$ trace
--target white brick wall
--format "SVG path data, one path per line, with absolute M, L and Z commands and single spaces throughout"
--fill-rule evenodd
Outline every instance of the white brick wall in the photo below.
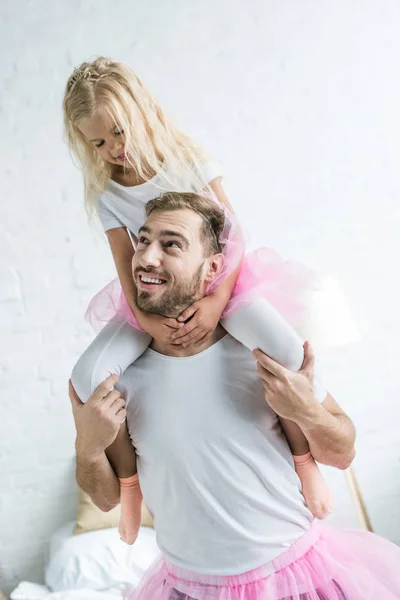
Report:
M 331 351 L 324 356 L 329 384 L 358 425 L 358 455 L 356 466 L 376 531 L 400 542 L 400 482 L 398 352 L 400 295 L 396 283 L 400 225 L 398 168 L 400 129 L 399 37 L 400 5 L 396 0 L 302 0 L 191 0 L 132 0 L 18 1 L 2 3 L 0 10 L 0 104 L 2 191 L 0 222 L 1 401 L 0 406 L 0 563 L 6 591 L 22 578 L 41 581 L 45 542 L 54 529 L 73 516 L 75 501 L 73 453 L 74 431 L 67 396 L 67 380 L 72 364 L 92 336 L 81 316 L 91 295 L 114 274 L 106 242 L 84 219 L 81 178 L 72 164 L 62 140 L 61 102 L 65 80 L 75 65 L 99 53 L 125 61 L 135 68 L 174 117 L 223 161 L 231 198 L 256 244 L 268 244 L 319 269 L 338 273 L 364 336 L 361 343 L 341 351 Z

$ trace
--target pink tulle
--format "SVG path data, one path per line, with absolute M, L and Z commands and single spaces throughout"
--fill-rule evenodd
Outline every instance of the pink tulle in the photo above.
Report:
M 128 321 L 135 329 L 143 331 L 132 311 L 129 306 L 122 289 L 119 279 L 117 278 L 109 283 L 92 298 L 85 313 L 85 318 L 91 325 L 95 331 L 100 331 L 106 324 L 112 320 Z
M 263 247 L 245 255 L 245 257 L 229 303 L 224 312 L 224 317 L 240 305 L 249 302 L 256 297 L 263 297 L 293 326 L 300 324 L 307 308 L 308 295 L 316 278 L 314 273 L 301 264 L 294 261 L 284 261 L 275 250 Z
M 236 268 L 243 257 L 242 266 L 229 303 L 224 311 L 223 316 L 228 314 L 240 305 L 248 302 L 257 297 L 263 297 L 293 326 L 299 325 L 307 308 L 307 295 L 315 279 L 314 274 L 303 265 L 294 261 L 284 261 L 274 249 L 264 247 L 244 255 L 245 246 L 242 233 L 236 217 L 227 211 L 225 207 L 219 204 L 225 214 L 224 228 L 219 237 L 224 259 L 222 271 L 216 279 L 208 286 L 206 293 L 211 294 Z M 100 330 L 105 324 L 114 319 L 128 321 L 134 328 L 142 330 L 127 302 L 118 279 L 115 279 L 99 292 L 90 302 L 85 317 L 96 331 Z
M 384 539 L 365 531 L 349 530 L 337 530 L 315 521 L 310 530 L 279 557 L 267 565 L 241 575 L 227 576 L 204 576 L 175 567 L 160 558 L 144 577 L 137 589 L 125 591 L 124 600 L 398 600 L 400 596 L 400 548 Z
M 223 267 L 220 274 L 207 288 L 207 294 L 211 294 L 236 268 L 239 264 L 245 253 L 245 245 L 243 235 L 236 216 L 228 212 L 225 206 L 218 202 L 214 195 L 212 198 L 224 211 L 225 220 L 223 230 L 219 237 L 219 243 L 221 244 L 224 261 Z
M 90 302 L 85 315 L 85 319 L 89 322 L 95 331 L 100 331 L 110 320 L 126 320 L 136 329 L 142 330 L 137 320 L 133 314 L 123 293 L 122 288 L 118 279 L 114 279 L 95 295 Z M 239 263 L 244 253 L 244 242 L 238 222 L 235 216 L 228 212 L 226 208 L 217 201 L 215 197 L 210 195 L 215 202 L 224 210 L 225 218 L 224 227 L 219 237 L 219 241 L 222 247 L 222 251 L 224 258 L 223 268 L 217 278 L 207 288 L 207 294 L 211 294 L 235 269 Z
M 312 272 L 302 265 L 293 261 L 285 261 L 271 248 L 261 248 L 246 255 L 243 260 L 240 272 L 229 303 L 223 313 L 224 317 L 241 305 L 250 302 L 254 298 L 262 296 L 293 326 L 300 324 L 307 308 L 307 294 L 310 290 L 315 278 Z M 135 328 L 141 329 L 126 300 L 118 279 L 114 279 L 91 300 L 86 313 L 86 318 L 97 332 L 111 319 L 126 320 Z M 228 257 L 225 261 L 226 265 L 222 275 L 217 280 L 218 284 L 232 272 L 237 265 L 241 257 L 241 251 L 235 250 L 231 244 Z M 207 290 L 208 294 L 215 290 L 216 284 Z

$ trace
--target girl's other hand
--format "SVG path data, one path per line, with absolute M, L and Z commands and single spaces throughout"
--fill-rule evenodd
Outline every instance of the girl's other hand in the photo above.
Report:
M 156 338 L 163 344 L 171 344 L 171 335 L 183 328 L 184 324 L 179 322 L 177 319 L 154 314 L 146 313 L 137 310 L 135 315 L 140 325 L 151 337 Z
M 172 334 L 172 343 L 184 347 L 190 344 L 202 344 L 210 337 L 216 328 L 221 317 L 222 312 L 220 303 L 215 300 L 211 294 L 194 303 L 178 317 L 178 323 L 184 326 Z

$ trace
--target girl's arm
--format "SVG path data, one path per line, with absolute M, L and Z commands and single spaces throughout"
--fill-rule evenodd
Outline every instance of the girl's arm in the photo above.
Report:
M 236 268 L 217 288 L 212 295 L 217 304 L 221 309 L 221 315 L 231 297 L 233 289 L 240 271 L 242 260 Z M 230 213 L 235 214 L 222 185 L 221 178 L 220 176 L 209 183 L 210 187 L 219 201 L 227 207 Z
M 201 343 L 205 341 L 210 337 L 218 323 L 224 310 L 230 299 L 238 276 L 241 268 L 241 260 L 232 273 L 210 294 L 192 305 L 181 314 L 178 319 L 181 323 L 190 320 L 178 331 L 172 335 L 173 344 L 182 345 Z M 209 185 L 219 202 L 227 207 L 229 212 L 235 214 L 221 183 L 221 176 L 211 181 Z
M 119 227 L 111 229 L 106 232 L 121 286 L 127 301 L 136 316 L 136 308 L 133 301 L 135 291 L 132 270 L 132 260 L 135 251 L 127 230 L 123 227 Z M 136 242 L 136 238 L 134 235 L 133 237 Z
M 210 182 L 209 185 L 212 190 L 220 203 L 224 204 L 228 209 L 230 213 L 235 214 L 234 210 L 229 201 L 221 182 L 222 178 L 221 177 L 217 177 Z

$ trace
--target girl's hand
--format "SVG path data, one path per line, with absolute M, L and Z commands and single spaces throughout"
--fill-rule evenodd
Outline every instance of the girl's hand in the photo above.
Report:
M 212 335 L 221 317 L 222 312 L 221 305 L 211 294 L 194 303 L 178 317 L 178 321 L 183 327 L 172 334 L 172 344 L 185 347 L 189 344 L 200 344 L 205 342 Z M 185 323 L 189 318 L 189 322 Z
M 177 321 L 177 319 L 154 314 L 145 313 L 136 309 L 135 315 L 142 328 L 152 337 L 156 337 L 162 344 L 171 344 L 171 335 L 176 332 L 178 333 L 184 324 Z

